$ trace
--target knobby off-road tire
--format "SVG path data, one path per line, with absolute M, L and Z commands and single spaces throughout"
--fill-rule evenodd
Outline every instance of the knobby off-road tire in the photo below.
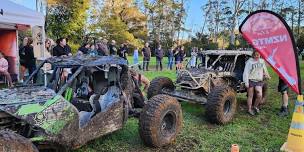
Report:
M 148 87 L 147 98 L 149 99 L 156 95 L 161 94 L 162 94 L 162 90 L 163 88 L 174 89 L 174 85 L 171 79 L 166 77 L 157 77 L 153 79 L 150 84 L 149 89 Z
M 265 81 L 262 89 L 262 102 L 261 100 L 260 105 L 264 105 L 266 103 L 267 99 L 268 87 L 268 83 L 266 82 Z M 254 105 L 256 98 L 256 93 L 254 92 L 253 100 L 252 101 L 252 105 Z
M 213 123 L 220 124 L 225 124 L 231 121 L 233 118 L 236 111 L 237 105 L 236 97 L 236 93 L 231 87 L 225 86 L 220 86 L 213 88 L 209 94 L 207 99 L 206 110 L 206 115 L 208 120 Z
M 175 140 L 177 135 L 180 131 L 182 126 L 182 112 L 181 107 L 178 101 L 173 97 L 166 95 L 161 94 L 155 96 L 150 99 L 144 107 L 140 115 L 139 124 L 139 132 L 141 138 L 147 146 L 154 147 L 159 147 L 167 145 L 171 143 Z
M 0 151 L 9 152 L 38 152 L 38 150 L 32 142 L 26 138 L 9 130 L 0 130 Z

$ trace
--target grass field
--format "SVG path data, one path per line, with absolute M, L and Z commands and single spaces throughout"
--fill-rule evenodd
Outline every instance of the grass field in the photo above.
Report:
M 138 131 L 138 120 L 133 118 L 129 119 L 123 129 L 96 140 L 92 141 L 80 149 L 76 150 L 76 152 L 83 152 L 118 151 L 116 152 L 127 151 L 193 151 L 216 152 L 225 152 L 230 151 L 231 144 L 239 144 L 241 152 L 269 152 L 278 151 L 287 138 L 288 131 L 291 120 L 291 114 L 289 117 L 281 118 L 276 115 L 280 107 L 281 100 L 281 96 L 277 91 L 278 76 L 273 71 L 269 69 L 272 78 L 269 82 L 269 87 L 267 103 L 262 109 L 261 114 L 253 117 L 248 115 L 246 112 L 246 98 L 245 94 L 239 94 L 237 99 L 239 105 L 234 121 L 224 126 L 215 125 L 208 122 L 204 116 L 204 108 L 200 105 L 182 102 L 183 116 L 184 119 L 182 131 L 174 144 L 158 149 L 146 147 L 140 139 Z M 161 76 L 167 76 L 175 80 L 175 71 L 164 70 L 163 72 L 157 72 L 153 71 L 145 72 L 145 74 L 151 81 L 154 77 Z M 290 96 L 291 103 L 289 108 L 290 112 L 293 109 L 296 96 L 293 92 Z M 302 71 L 304 70 L 304 66 L 301 66 Z

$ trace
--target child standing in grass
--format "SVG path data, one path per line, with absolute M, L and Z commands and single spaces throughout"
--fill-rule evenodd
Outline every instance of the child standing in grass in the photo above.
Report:
M 260 101 L 261 103 L 262 97 L 262 93 L 263 81 L 264 77 L 268 79 L 270 78 L 264 60 L 260 58 L 260 54 L 255 50 L 252 55 L 253 58 L 250 58 L 246 63 L 243 75 L 243 80 L 247 89 L 248 96 L 247 100 L 248 112 L 250 115 L 254 115 L 259 113 L 260 111 L 258 108 Z M 254 92 L 255 90 L 256 92 L 256 100 L 253 106 L 252 108 L 252 103 Z

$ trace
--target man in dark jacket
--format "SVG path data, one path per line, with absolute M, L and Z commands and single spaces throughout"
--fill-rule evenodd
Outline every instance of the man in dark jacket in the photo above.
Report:
M 160 44 L 159 43 L 158 47 L 155 52 L 156 60 L 156 69 L 158 72 L 158 66 L 160 66 L 160 71 L 162 71 L 163 66 L 162 65 L 162 61 L 164 54 L 163 50 L 162 49 Z
M 69 56 L 73 55 L 71 54 L 72 52 L 71 48 L 68 43 L 68 38 L 65 38 L 66 42 L 66 44 L 64 48 L 65 50 L 68 54 L 68 56 Z
M 28 70 L 30 75 L 36 70 L 36 59 L 34 55 L 33 45 L 32 47 L 33 40 L 32 38 L 28 38 L 28 42 L 26 46 L 24 48 L 25 53 L 24 57 L 26 65 L 25 63 L 25 65 Z M 33 82 L 36 83 L 37 78 L 37 74 L 36 74 L 33 79 Z
M 205 57 L 206 58 L 204 54 L 202 53 L 204 52 L 203 48 L 200 48 L 199 53 L 200 58 L 202 65 L 205 65 L 205 59 L 206 61 Z M 197 61 L 197 63 L 198 63 L 198 62 Z
M 88 43 L 84 43 L 78 50 L 78 54 L 88 54 L 89 52 L 90 44 Z
M 149 47 L 149 43 L 145 43 L 145 47 L 142 49 L 143 63 L 143 70 L 149 71 L 149 64 L 151 56 L 151 51 Z
M 118 52 L 118 56 L 125 59 L 126 61 L 127 59 L 127 53 L 128 47 L 127 43 L 123 43 L 125 44 L 121 44 L 121 47 Z
M 56 42 L 57 44 L 58 45 L 53 48 L 53 56 L 61 57 L 62 56 L 68 56 L 72 55 L 71 52 L 69 52 L 65 46 L 66 46 L 66 42 L 65 38 L 59 38 Z
M 114 40 L 112 40 L 110 45 L 109 46 L 110 55 L 113 55 L 111 56 L 116 55 L 117 51 L 117 49 L 115 45 L 116 45 L 116 41 Z

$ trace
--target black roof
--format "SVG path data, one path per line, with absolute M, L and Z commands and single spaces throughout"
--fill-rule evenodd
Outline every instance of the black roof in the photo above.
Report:
M 77 56 L 59 57 L 51 57 L 47 59 L 46 58 L 46 62 L 50 63 L 55 66 L 59 66 L 63 67 L 70 66 L 86 66 L 86 67 L 103 65 L 108 64 L 112 64 L 127 65 L 127 61 L 124 59 L 119 57 L 113 56 L 100 56 L 82 55 L 77 55 Z

